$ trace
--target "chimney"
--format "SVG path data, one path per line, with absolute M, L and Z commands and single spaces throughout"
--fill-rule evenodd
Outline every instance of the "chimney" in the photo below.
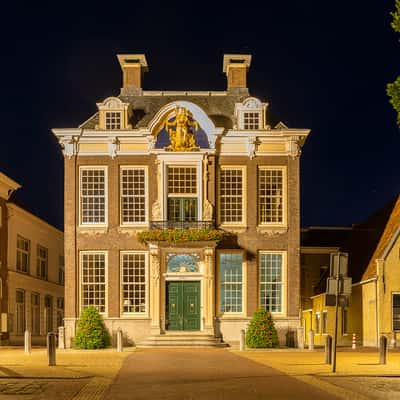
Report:
M 251 55 L 247 54 L 225 54 L 223 60 L 223 72 L 225 72 L 227 76 L 227 85 L 228 91 L 234 90 L 247 89 L 247 72 L 250 66 L 251 62 Z
M 119 54 L 117 56 L 123 72 L 123 82 L 121 90 L 121 95 L 136 95 L 141 94 L 142 90 L 142 85 L 143 77 L 144 73 L 148 71 L 148 67 L 146 59 L 144 54 Z

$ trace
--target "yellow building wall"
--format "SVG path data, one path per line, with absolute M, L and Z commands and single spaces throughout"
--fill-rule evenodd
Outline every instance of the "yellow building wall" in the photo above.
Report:
M 380 272 L 381 276 L 379 280 L 379 295 L 380 299 L 379 310 L 379 336 L 384 335 L 391 337 L 393 331 L 392 318 L 392 294 L 400 294 L 400 238 L 399 236 L 384 261 L 383 269 Z M 397 332 L 396 334 L 398 341 L 400 338 L 400 332 Z
M 303 318 L 309 326 L 311 325 L 314 332 L 314 342 L 315 346 L 324 346 L 325 344 L 327 335 L 334 336 L 335 322 L 335 306 L 325 306 L 325 293 L 312 298 L 312 317 L 310 314 Z M 347 315 L 347 332 L 343 332 L 343 309 L 339 305 L 338 312 L 338 319 L 337 342 L 338 346 L 350 346 L 352 343 L 352 334 L 356 332 L 357 338 L 357 342 L 360 343 L 360 340 L 358 332 L 361 332 L 360 303 L 360 297 L 359 290 L 354 291 L 350 298 Z M 327 324 L 325 334 L 322 330 L 322 321 L 324 312 L 327 312 Z M 317 331 L 316 316 L 319 312 L 320 316 L 319 330 Z M 306 345 L 308 342 L 309 332 L 306 332 Z M 309 331 L 309 328 L 305 328 Z
M 376 305 L 376 285 L 375 281 L 371 281 L 362 285 L 362 316 L 363 320 L 362 333 L 362 341 L 364 346 L 377 346 L 377 322 L 376 318 L 377 314 Z

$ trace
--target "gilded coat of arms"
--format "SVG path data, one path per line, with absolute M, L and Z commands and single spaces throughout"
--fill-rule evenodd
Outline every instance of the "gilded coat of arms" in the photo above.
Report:
M 190 111 L 183 107 L 178 106 L 175 110 L 175 118 L 173 122 L 166 121 L 165 128 L 169 135 L 170 141 L 170 145 L 166 147 L 166 150 L 175 151 L 192 151 L 200 149 L 196 144 L 193 129 L 197 131 L 199 128 L 198 122 L 194 120 Z

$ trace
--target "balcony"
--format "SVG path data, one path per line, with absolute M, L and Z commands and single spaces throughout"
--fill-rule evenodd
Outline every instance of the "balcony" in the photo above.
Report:
M 184 230 L 189 229 L 193 230 L 210 229 L 215 229 L 215 221 L 174 221 L 166 220 L 164 221 L 151 221 L 150 226 L 150 230 Z

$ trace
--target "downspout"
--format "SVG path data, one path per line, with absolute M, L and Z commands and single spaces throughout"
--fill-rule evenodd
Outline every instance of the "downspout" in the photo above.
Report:
M 75 274 L 76 278 L 75 283 L 75 299 L 75 314 L 76 318 L 79 318 L 79 295 L 80 291 L 79 274 L 79 259 L 77 245 L 78 240 L 77 235 L 77 229 L 79 222 L 79 202 L 77 199 L 77 185 L 79 185 L 78 166 L 77 162 L 78 152 L 78 145 L 81 138 L 83 134 L 83 128 L 81 128 L 81 131 L 78 137 L 73 138 L 74 144 L 74 172 L 74 205 L 75 213 L 74 236 L 74 244 L 75 266 Z M 78 284 L 78 291 L 77 288 L 77 282 Z

